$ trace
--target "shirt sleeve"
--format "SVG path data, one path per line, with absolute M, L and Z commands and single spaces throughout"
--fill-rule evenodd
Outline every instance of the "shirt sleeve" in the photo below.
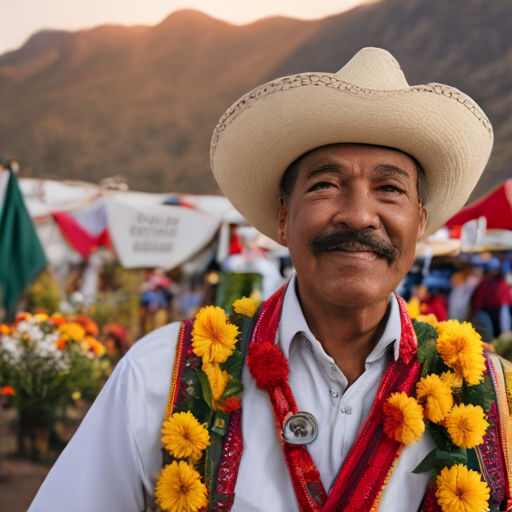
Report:
M 179 324 L 170 324 L 152 333 L 137 343 L 119 363 L 70 442 L 54 465 L 30 507 L 29 512 L 143 512 L 148 505 L 146 496 L 152 496 L 162 460 L 160 434 L 170 383 Z

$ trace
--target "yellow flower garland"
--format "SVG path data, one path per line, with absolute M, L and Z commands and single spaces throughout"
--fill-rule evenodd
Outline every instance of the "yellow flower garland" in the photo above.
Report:
M 460 376 L 453 372 L 443 372 L 441 375 L 441 380 L 450 386 L 450 388 L 454 389 L 458 389 L 462 388 L 463 383 L 463 379 Z
M 164 468 L 158 480 L 155 493 L 157 499 L 157 503 L 164 512 L 196 512 L 207 506 L 208 502 L 207 495 L 207 490 L 205 484 L 201 482 L 199 473 L 191 466 L 183 461 L 178 462 L 174 461 Z
M 479 406 L 467 405 L 461 404 L 453 407 L 452 411 L 448 415 L 445 422 L 446 427 L 454 444 L 461 447 L 469 449 L 479 445 L 483 443 L 483 437 L 489 425 L 485 418 L 484 410 Z
M 199 311 L 196 317 L 192 334 L 192 344 L 194 352 L 197 356 L 202 358 L 203 363 L 224 363 L 232 353 L 235 347 L 237 337 L 239 333 L 238 328 L 228 322 L 225 311 L 219 307 L 207 306 Z
M 252 318 L 258 309 L 258 305 L 250 298 L 246 298 L 245 296 L 241 299 L 237 300 L 233 303 L 233 307 L 235 312 L 246 316 Z
M 450 321 L 440 323 L 437 329 L 438 333 L 437 350 L 441 356 L 446 365 L 450 367 L 471 386 L 479 383 L 483 378 L 483 373 L 485 369 L 485 359 L 483 355 L 483 346 L 480 336 L 469 323 L 465 322 L 461 324 L 456 320 L 448 320 Z
M 417 399 L 420 404 L 424 405 L 424 414 L 425 418 L 435 423 L 441 423 L 450 411 L 453 405 L 453 398 L 450 386 L 446 383 L 435 373 L 419 380 L 417 387 Z
M 229 376 L 227 372 L 222 370 L 217 363 L 203 363 L 202 368 L 203 372 L 207 375 L 210 386 L 212 393 L 213 403 L 214 409 L 216 409 L 215 404 L 222 396 L 229 380 Z
M 168 420 L 164 422 L 162 432 L 164 435 L 162 439 L 166 449 L 176 458 L 191 458 L 196 461 L 201 457 L 202 453 L 210 444 L 210 436 L 205 426 L 200 424 L 191 412 L 174 413 Z
M 392 394 L 384 405 L 384 432 L 390 437 L 405 445 L 409 445 L 419 440 L 425 429 L 425 425 L 423 419 L 423 412 L 422 408 L 414 398 L 409 396 L 404 392 Z
M 480 474 L 472 470 L 468 470 L 464 465 L 459 464 L 442 470 L 436 481 L 438 488 L 436 492 L 438 503 L 444 512 L 480 512 L 488 510 L 488 502 L 490 495 L 489 488 L 487 484 L 481 480 Z

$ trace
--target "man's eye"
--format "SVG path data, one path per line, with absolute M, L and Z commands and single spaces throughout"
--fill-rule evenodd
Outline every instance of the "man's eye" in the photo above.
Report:
M 379 187 L 379 191 L 380 190 L 387 193 L 404 193 L 404 191 L 395 186 L 391 185 L 386 185 Z
M 319 182 L 317 183 L 311 187 L 309 191 L 327 189 L 334 186 L 332 183 L 328 182 Z

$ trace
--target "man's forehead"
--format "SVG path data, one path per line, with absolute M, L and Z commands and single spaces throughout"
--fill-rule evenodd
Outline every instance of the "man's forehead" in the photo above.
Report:
M 311 150 L 300 157 L 296 162 L 299 163 L 301 168 L 308 167 L 312 165 L 324 163 L 331 161 L 334 163 L 350 162 L 371 163 L 375 166 L 380 165 L 399 165 L 407 170 L 414 170 L 415 166 L 411 157 L 405 153 L 397 149 L 374 145 L 341 143 L 324 146 Z

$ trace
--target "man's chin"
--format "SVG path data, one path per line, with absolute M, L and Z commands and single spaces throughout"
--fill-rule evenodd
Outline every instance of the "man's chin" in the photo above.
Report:
M 364 280 L 357 282 L 353 280 L 333 280 L 329 286 L 322 287 L 322 290 L 317 290 L 326 302 L 341 308 L 363 308 L 368 306 L 388 299 L 393 290 L 389 289 L 385 289 L 375 282 L 371 283 Z

